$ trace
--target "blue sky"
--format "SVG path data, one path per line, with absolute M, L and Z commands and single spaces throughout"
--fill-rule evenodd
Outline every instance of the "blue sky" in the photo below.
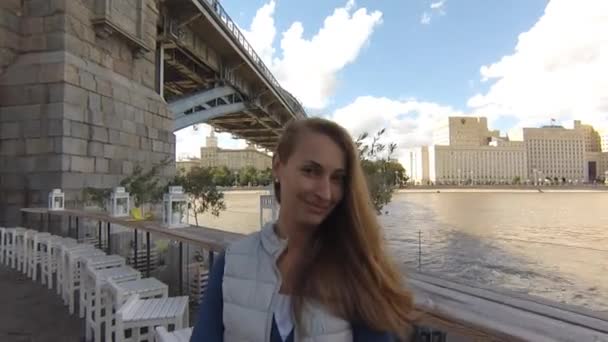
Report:
M 599 32 L 608 33 L 608 1 L 602 0 L 433 0 L 358 0 L 319 0 L 297 1 L 275 0 L 232 0 L 221 2 L 283 86 L 302 100 L 310 114 L 326 116 L 346 126 L 353 134 L 388 127 L 390 138 L 403 148 L 429 143 L 433 126 L 437 120 L 450 115 L 467 115 L 488 116 L 492 128 L 517 137 L 521 127 L 538 126 L 554 118 L 568 127 L 575 118 L 599 126 L 608 124 L 608 78 L 604 76 L 608 73 L 608 44 Z M 178 156 L 197 154 L 193 145 L 202 145 L 208 126 L 196 132 L 188 129 L 178 133 Z M 237 148 L 245 143 L 220 136 L 220 145 Z

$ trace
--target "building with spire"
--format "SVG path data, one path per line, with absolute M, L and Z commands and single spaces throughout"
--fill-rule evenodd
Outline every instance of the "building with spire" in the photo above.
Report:
M 218 142 L 218 138 L 212 129 L 210 135 L 205 138 L 206 144 L 200 148 L 200 159 L 194 159 L 177 162 L 177 168 L 187 170 L 195 166 L 208 167 L 221 167 L 225 166 L 232 170 L 238 170 L 248 166 L 251 166 L 258 170 L 264 170 L 272 167 L 272 157 L 266 153 L 258 150 L 254 145 L 250 143 L 243 149 L 224 149 L 219 147 Z

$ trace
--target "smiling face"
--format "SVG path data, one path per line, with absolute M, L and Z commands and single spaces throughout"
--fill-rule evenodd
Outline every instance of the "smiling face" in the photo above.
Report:
M 291 155 L 286 158 L 276 158 L 273 167 L 273 171 L 280 184 L 281 214 L 287 216 L 296 226 L 316 227 L 328 216 L 344 196 L 346 169 L 346 156 L 342 149 L 327 135 L 308 130 L 304 130 L 298 135 L 297 140 Z

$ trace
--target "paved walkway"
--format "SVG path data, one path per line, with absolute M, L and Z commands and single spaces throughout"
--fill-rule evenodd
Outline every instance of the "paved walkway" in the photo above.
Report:
M 21 273 L 13 270 L 4 265 L 0 265 L 0 342 L 79 342 L 84 334 L 84 320 L 79 320 L 78 315 L 70 316 L 67 308 L 56 294 L 55 289 L 49 290 L 38 282 L 34 282 Z

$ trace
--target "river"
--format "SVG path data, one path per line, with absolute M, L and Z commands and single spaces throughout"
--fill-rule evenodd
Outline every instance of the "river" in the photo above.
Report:
M 597 311 L 608 312 L 608 192 L 564 193 L 441 192 L 437 193 L 399 193 L 394 195 L 393 200 L 385 209 L 388 213 L 381 216 L 390 251 L 405 267 L 419 268 L 419 236 L 421 251 L 421 269 L 447 278 L 459 279 L 485 286 L 503 288 Z M 200 218 L 199 224 L 245 233 L 259 229 L 259 192 L 226 192 L 227 209 L 218 219 L 205 215 Z

